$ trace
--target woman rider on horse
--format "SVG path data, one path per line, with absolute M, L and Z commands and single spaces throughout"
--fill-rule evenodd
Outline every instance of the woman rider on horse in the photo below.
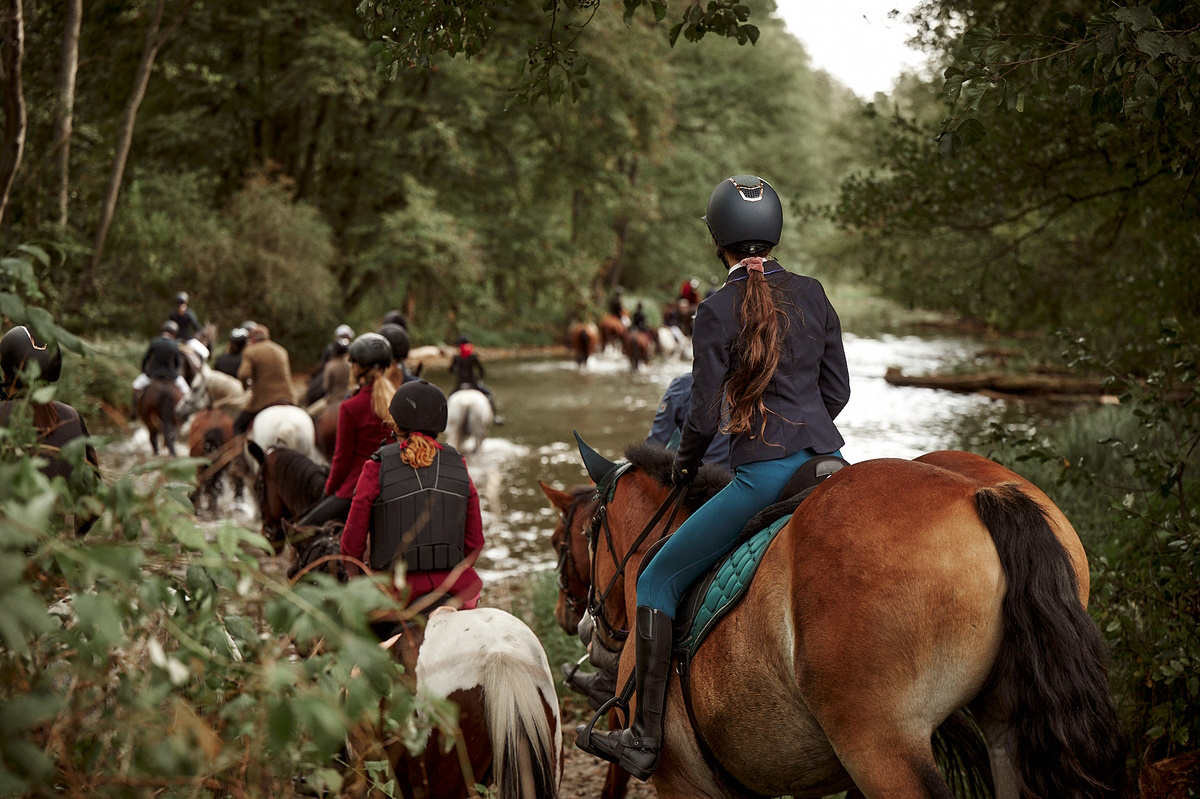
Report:
M 325 488 L 326 496 L 308 511 L 297 523 L 301 526 L 319 526 L 329 521 L 345 521 L 350 509 L 358 479 L 363 466 L 376 450 L 392 437 L 388 407 L 395 390 L 385 374 L 392 362 L 391 344 L 378 333 L 366 333 L 355 339 L 349 346 L 349 357 L 353 379 L 357 387 L 356 392 L 339 407 L 335 449 Z
M 721 182 L 711 194 L 705 218 L 727 277 L 722 289 L 699 305 L 693 331 L 694 356 L 691 400 L 673 470 L 673 483 L 684 488 L 695 478 L 705 452 L 720 427 L 731 434 L 730 461 L 735 479 L 686 520 L 646 566 L 637 581 L 636 644 L 637 706 L 630 729 L 579 735 L 576 743 L 585 751 L 621 766 L 639 779 L 646 780 L 658 764 L 672 648 L 672 623 L 680 598 L 689 585 L 735 546 L 740 531 L 759 510 L 776 501 L 799 465 L 820 454 L 837 453 L 844 442 L 833 421 L 849 400 L 849 379 L 838 317 L 818 280 L 787 271 L 768 255 L 781 238 L 783 215 L 779 196 L 767 182 L 755 176 L 736 176 Z M 721 425 L 722 399 L 729 404 L 729 421 Z
M 33 452 L 46 461 L 40 470 L 49 478 L 61 477 L 79 488 L 87 489 L 99 479 L 99 467 L 97 453 L 90 443 L 84 447 L 84 459 L 89 468 L 78 473 L 69 462 L 60 457 L 61 450 L 71 441 L 89 436 L 84 420 L 73 407 L 57 401 L 40 403 L 25 395 L 26 382 L 32 371 L 28 368 L 36 364 L 38 381 L 53 383 L 60 378 L 62 366 L 62 354 L 59 345 L 39 342 L 25 325 L 11 328 L 0 340 L 0 367 L 4 379 L 0 386 L 0 427 L 9 427 L 14 413 L 21 414 L 28 405 L 37 439 L 37 449 Z M 94 517 L 75 514 L 75 531 L 78 536 L 85 535 L 95 521 Z
M 341 542 L 342 554 L 361 561 L 370 542 L 370 567 L 376 571 L 405 566 L 408 605 L 426 612 L 441 604 L 450 603 L 467 610 L 477 606 L 483 584 L 473 565 L 485 546 L 479 498 L 463 458 L 453 447 L 435 440 L 447 425 L 447 401 L 440 389 L 420 378 L 401 385 L 391 400 L 390 411 L 398 441 L 380 448 L 362 468 Z M 372 626 L 382 639 L 389 637 L 396 621 L 385 620 Z

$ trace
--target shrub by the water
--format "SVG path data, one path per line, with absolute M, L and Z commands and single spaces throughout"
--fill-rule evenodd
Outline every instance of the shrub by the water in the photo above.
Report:
M 1195 749 L 1200 738 L 1200 583 L 1200 472 L 1200 353 L 1171 319 L 1163 322 L 1156 364 L 1149 364 L 1145 377 L 1117 376 L 1113 382 L 1121 394 L 1121 405 L 1079 414 L 1050 432 L 1030 431 L 1017 437 L 996 429 L 992 448 L 983 451 L 1044 487 L 1072 522 L 1087 547 L 1092 575 L 1091 611 L 1111 646 L 1110 677 L 1135 751 L 1148 761 Z

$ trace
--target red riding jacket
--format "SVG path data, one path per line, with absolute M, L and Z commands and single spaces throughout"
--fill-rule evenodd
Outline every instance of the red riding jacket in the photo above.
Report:
M 342 403 L 339 410 L 335 450 L 325 488 L 326 495 L 333 494 L 342 499 L 352 499 L 363 466 L 380 446 L 393 438 L 390 428 L 373 413 L 372 406 L 372 394 L 373 384 L 366 384 L 355 394 Z

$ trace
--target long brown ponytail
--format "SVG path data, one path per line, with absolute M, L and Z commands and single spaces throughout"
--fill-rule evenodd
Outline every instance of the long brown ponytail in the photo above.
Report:
M 738 341 L 740 364 L 726 382 L 726 395 L 730 408 L 730 416 L 724 430 L 732 434 L 762 435 L 765 430 L 767 410 L 762 399 L 779 363 L 781 345 L 786 319 L 777 304 L 771 287 L 760 268 L 748 268 L 741 308 L 741 327 Z M 756 414 L 761 418 L 760 430 L 752 431 L 752 422 Z M 755 258 L 755 266 L 761 267 L 761 258 Z

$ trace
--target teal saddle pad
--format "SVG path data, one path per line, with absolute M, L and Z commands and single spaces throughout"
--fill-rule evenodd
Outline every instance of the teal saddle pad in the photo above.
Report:
M 778 519 L 737 547 L 704 578 L 697 581 L 685 594 L 677 612 L 675 629 L 676 649 L 687 653 L 688 658 L 693 656 L 716 623 L 733 609 L 745 594 L 770 544 L 792 516 L 788 515 Z

